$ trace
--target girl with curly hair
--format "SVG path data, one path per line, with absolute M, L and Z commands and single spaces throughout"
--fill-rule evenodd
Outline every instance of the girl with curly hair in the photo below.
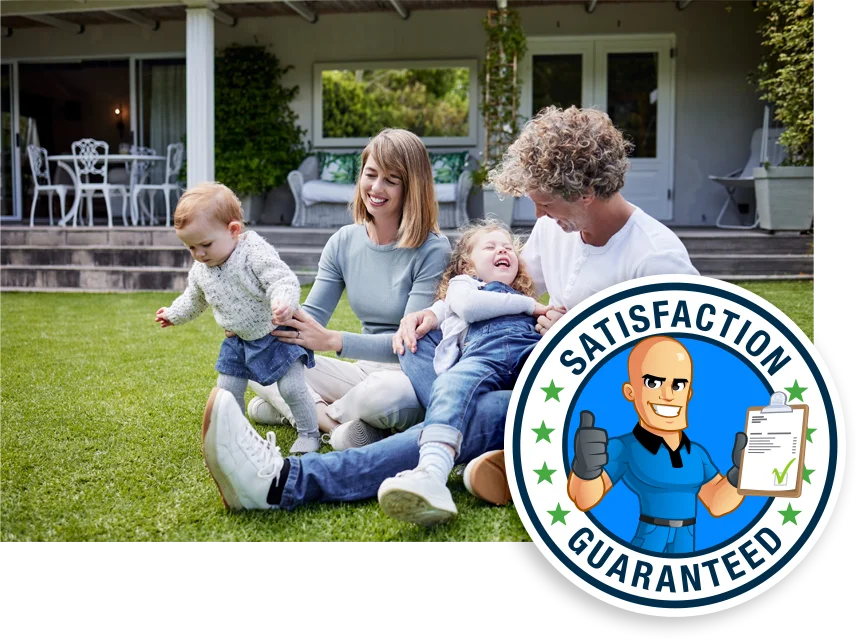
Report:
M 477 398 L 487 392 L 512 388 L 521 366 L 541 336 L 535 329 L 535 317 L 547 313 L 549 308 L 535 300 L 533 282 L 519 258 L 520 246 L 506 226 L 495 219 L 485 219 L 464 230 L 438 286 L 437 299 L 432 309 L 440 323 L 440 330 L 428 334 L 420 342 L 436 342 L 433 364 L 436 375 L 419 438 L 420 454 L 418 466 L 385 480 L 377 491 L 382 510 L 391 517 L 428 526 L 452 518 L 458 514 L 446 482 L 460 450 L 463 429 L 475 411 Z M 417 390 L 428 385 L 424 383 L 413 383 Z

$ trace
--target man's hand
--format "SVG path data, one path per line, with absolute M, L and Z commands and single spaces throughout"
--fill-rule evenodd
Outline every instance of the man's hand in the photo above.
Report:
M 272 302 L 271 306 L 272 310 L 272 320 L 273 324 L 284 326 L 288 325 L 293 318 L 294 310 L 290 305 L 276 300 Z
M 732 466 L 728 471 L 726 475 L 726 479 L 734 488 L 738 488 L 739 468 L 741 464 L 742 456 L 744 450 L 747 444 L 747 437 L 745 433 L 741 432 L 737 432 L 732 453 Z
M 608 439 L 607 432 L 603 429 L 594 427 L 594 415 L 590 412 L 585 410 L 580 413 L 580 425 L 576 431 L 574 444 L 575 450 L 575 459 L 572 465 L 572 471 L 578 478 L 585 481 L 595 479 L 602 475 L 603 467 L 608 461 L 607 449 L 608 445 Z
M 550 307 L 544 314 L 539 317 L 537 321 L 536 329 L 542 336 L 560 319 L 564 316 L 567 311 L 566 307 Z
M 157 312 L 154 320 L 160 324 L 161 328 L 165 328 L 173 325 L 173 323 L 165 316 L 166 308 L 162 306 Z
M 436 315 L 428 309 L 408 314 L 401 320 L 399 328 L 393 337 L 392 342 L 393 353 L 400 355 L 404 355 L 405 345 L 412 353 L 416 353 L 418 340 L 420 339 L 430 331 L 438 328 L 439 322 Z

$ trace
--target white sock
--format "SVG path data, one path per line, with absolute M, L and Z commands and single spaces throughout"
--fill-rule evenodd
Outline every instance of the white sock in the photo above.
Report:
M 422 469 L 435 477 L 445 486 L 449 475 L 454 465 L 454 449 L 450 446 L 444 443 L 436 442 L 428 442 L 420 445 L 420 457 L 417 469 Z

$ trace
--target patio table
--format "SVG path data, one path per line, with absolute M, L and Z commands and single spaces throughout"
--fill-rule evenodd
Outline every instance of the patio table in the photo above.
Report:
M 75 194 L 71 208 L 62 215 L 59 222 L 59 225 L 65 226 L 67 221 L 76 215 L 83 191 L 81 184 L 78 180 L 75 171 L 67 162 L 74 162 L 75 155 L 71 154 L 58 154 L 54 155 L 48 155 L 48 160 L 56 162 L 58 167 L 63 169 L 71 177 L 75 191 Z M 137 161 L 155 161 L 162 162 L 166 161 L 166 156 L 162 155 L 114 154 L 108 154 L 107 157 L 108 164 L 116 164 Z M 130 209 L 133 214 L 137 209 Z M 133 220 L 133 225 L 138 223 Z

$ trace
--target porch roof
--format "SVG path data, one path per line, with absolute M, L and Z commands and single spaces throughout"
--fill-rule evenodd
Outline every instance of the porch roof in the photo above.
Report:
M 185 20 L 186 7 L 208 5 L 229 18 L 236 19 L 278 16 L 299 16 L 293 5 L 319 15 L 376 12 L 396 12 L 396 4 L 408 12 L 453 9 L 493 9 L 497 7 L 497 0 L 402 0 L 394 3 L 389 0 L 308 0 L 301 2 L 238 0 L 211 1 L 203 0 L 43 0 L 39 2 L 24 0 L 5 0 L 0 11 L 0 23 L 4 29 L 23 29 L 43 27 L 47 25 L 31 17 L 46 17 L 85 27 L 89 25 L 124 24 L 129 20 L 121 14 L 132 12 L 139 17 L 156 22 Z M 690 2 L 673 0 L 564 0 L 507 0 L 510 8 L 521 8 L 548 5 L 580 5 L 589 11 L 602 2 L 623 3 L 643 3 L 676 2 L 678 7 L 682 8 Z

